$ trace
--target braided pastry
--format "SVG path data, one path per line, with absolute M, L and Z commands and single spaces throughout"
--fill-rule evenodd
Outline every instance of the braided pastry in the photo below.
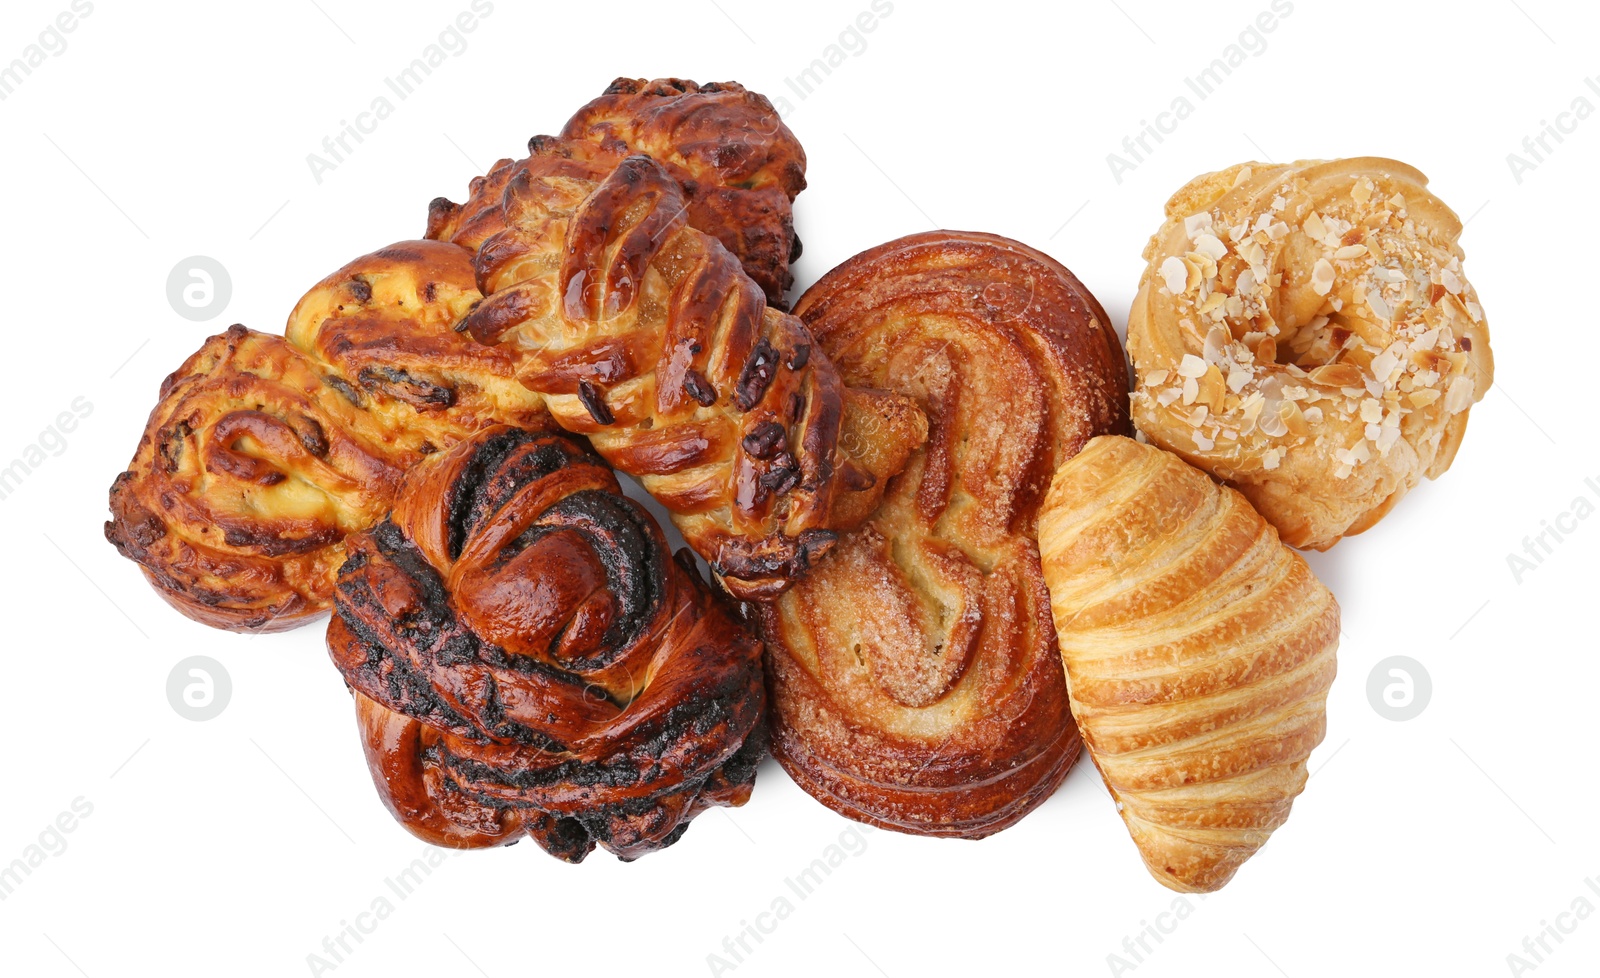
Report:
M 836 541 L 836 533 L 863 520 L 925 432 L 925 420 L 905 397 L 847 389 L 800 321 L 766 306 L 761 292 L 717 239 L 689 226 L 684 191 L 660 163 L 640 155 L 619 162 L 589 142 L 536 137 L 525 167 L 509 177 L 504 192 L 505 228 L 484 242 L 476 255 L 480 286 L 489 297 L 466 318 L 464 329 L 485 343 L 507 342 L 520 352 L 522 382 L 539 393 L 562 428 L 586 435 L 611 465 L 637 478 L 670 512 L 689 544 L 708 560 L 728 591 L 743 599 L 765 599 L 783 590 Z
M 1034 538 L 1035 516 L 1054 468 L 1097 433 L 1127 431 L 1125 362 L 1115 332 L 1099 303 L 1067 269 L 1028 246 L 993 235 L 942 231 L 915 235 L 864 252 L 830 272 L 801 298 L 796 309 L 848 383 L 900 392 L 914 399 L 930 419 L 930 438 L 889 486 L 881 507 L 863 527 L 844 535 L 832 556 L 774 602 L 753 609 L 766 644 L 774 754 L 802 787 L 826 805 L 852 818 L 905 832 L 978 839 L 1026 816 L 1058 786 L 1079 753 Z
M 1273 166 L 1246 164 L 1197 178 L 1167 202 L 1167 220 L 1146 248 L 1147 269 L 1130 315 L 1128 338 L 1138 384 L 1131 401 L 1135 421 L 1150 440 L 1237 487 L 1293 546 L 1320 550 L 1374 525 L 1424 476 L 1436 478 L 1449 468 L 1466 428 L 1469 409 L 1491 386 L 1493 365 L 1485 316 L 1461 268 L 1460 220 L 1427 189 L 1424 175 L 1392 159 L 1360 158 Z
M 516 382 L 510 352 L 483 347 L 456 333 L 453 326 L 478 299 L 469 252 L 444 242 L 403 242 L 356 260 L 318 284 L 296 306 L 285 338 L 234 327 L 208 342 L 164 382 L 134 459 L 112 487 L 107 539 L 141 567 L 163 597 L 188 616 L 211 626 L 243 630 L 285 630 L 328 608 L 335 573 L 344 557 L 344 536 L 381 520 L 406 468 L 478 428 L 501 421 L 536 427 L 550 422 L 539 401 Z
M 793 229 L 792 201 L 805 187 L 805 154 L 768 99 L 733 82 L 705 84 L 675 78 L 654 80 L 619 78 L 599 97 L 578 111 L 561 131 L 564 140 L 587 143 L 614 164 L 635 153 L 647 154 L 660 162 L 683 189 L 688 224 L 717 238 L 765 293 L 768 305 L 787 309 L 785 295 L 793 280 L 788 264 L 799 257 L 801 244 Z M 427 237 L 451 241 L 474 250 L 505 225 L 502 198 L 506 184 L 529 165 L 524 161 L 499 160 L 487 175 L 472 180 L 468 202 L 458 205 L 440 197 L 431 205 Z
M 763 745 L 760 647 L 702 581 L 690 563 L 671 560 L 661 530 L 639 505 L 623 496 L 610 469 L 575 441 L 563 436 L 495 426 L 418 466 L 408 474 L 388 520 L 352 538 L 328 635 L 331 656 L 353 690 L 373 778 L 387 806 L 410 831 L 432 843 L 462 848 L 507 844 L 526 834 L 555 856 L 576 863 L 598 844 L 628 860 L 675 842 L 698 812 L 712 805 L 741 805 L 748 799 Z
M 1075 714 L 1090 752 L 1152 876 L 1173 890 L 1208 892 L 1222 887 L 1285 819 L 1307 780 L 1306 760 L 1325 735 L 1325 697 L 1335 674 L 1340 611 L 1332 595 L 1238 492 L 1220 486 L 1170 453 L 1123 438 L 1096 438 L 1058 471 L 1040 516 L 1039 540 Z

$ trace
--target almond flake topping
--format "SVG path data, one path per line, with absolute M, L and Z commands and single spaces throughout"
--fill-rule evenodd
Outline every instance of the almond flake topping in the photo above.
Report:
M 1375 315 L 1386 321 L 1392 321 L 1393 317 L 1392 310 L 1377 288 L 1370 288 L 1366 294 L 1367 303 Z
M 1350 388 L 1361 384 L 1363 380 L 1360 369 L 1349 363 L 1338 363 L 1319 366 L 1309 371 L 1309 378 L 1312 382 L 1321 386 L 1340 388 Z
M 1382 433 L 1376 440 L 1377 447 L 1380 455 L 1386 457 L 1391 449 L 1401 436 L 1401 429 L 1397 426 L 1384 428 Z
M 1311 276 L 1311 286 L 1314 292 L 1319 295 L 1327 295 L 1332 289 L 1335 278 L 1335 271 L 1333 266 L 1327 259 L 1319 258 L 1313 268 Z
M 1213 234 L 1205 232 L 1198 235 L 1194 240 L 1195 250 L 1209 258 L 1214 262 L 1218 261 L 1227 255 L 1228 251 L 1227 246 Z
M 1381 383 L 1387 384 L 1395 370 L 1400 366 L 1401 362 L 1398 356 L 1387 350 L 1373 358 L 1370 368 L 1374 377 Z
M 1166 259 L 1159 270 L 1164 283 L 1169 292 L 1176 296 L 1183 294 L 1186 290 L 1188 275 L 1188 269 L 1182 259 L 1174 256 Z

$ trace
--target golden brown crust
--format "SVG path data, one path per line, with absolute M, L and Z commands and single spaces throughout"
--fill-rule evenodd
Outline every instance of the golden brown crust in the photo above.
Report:
M 733 82 L 704 84 L 674 78 L 654 80 L 619 78 L 571 118 L 559 135 L 569 142 L 585 142 L 614 164 L 635 153 L 647 154 L 660 162 L 683 189 L 687 224 L 717 238 L 765 293 L 768 304 L 786 309 L 785 295 L 793 280 L 788 264 L 799 255 L 800 243 L 793 230 L 792 201 L 805 187 L 805 154 L 768 99 Z M 506 184 L 529 165 L 527 160 L 499 160 L 488 174 L 472 180 L 469 199 L 460 206 L 440 197 L 431 205 L 427 237 L 451 241 L 473 250 L 506 226 L 501 203 Z M 530 154 L 537 154 L 540 142 L 552 138 L 541 136 L 530 142 Z
M 1194 179 L 1169 200 L 1166 221 L 1146 249 L 1147 268 L 1130 316 L 1128 337 L 1138 385 L 1132 399 L 1135 421 L 1152 441 L 1239 488 L 1292 546 L 1321 550 L 1376 523 L 1422 477 L 1436 478 L 1447 469 L 1465 430 L 1469 407 L 1485 394 L 1494 374 L 1487 323 L 1461 267 L 1460 221 L 1427 187 L 1426 177 L 1403 163 L 1377 157 L 1278 165 L 1246 164 Z
M 1238 492 L 1220 486 L 1170 453 L 1123 438 L 1097 438 L 1059 469 L 1040 515 L 1038 537 L 1075 716 L 1086 743 L 1152 876 L 1174 890 L 1206 892 L 1221 888 L 1287 817 L 1306 780 L 1306 760 L 1325 734 L 1325 697 L 1335 674 L 1340 611 L 1332 595 Z
M 479 283 L 488 296 L 466 319 L 464 329 L 483 342 L 509 344 L 522 355 L 521 380 L 541 395 L 560 426 L 586 436 L 611 464 L 635 477 L 673 514 L 674 522 L 732 593 L 743 599 L 767 599 L 789 585 L 847 528 L 863 519 L 925 432 L 922 416 L 899 399 L 847 389 L 800 321 L 766 306 L 761 292 L 716 238 L 688 226 L 682 187 L 650 157 L 631 156 L 618 163 L 586 141 L 535 140 L 535 154 L 505 186 L 506 228 L 483 243 L 477 255 Z M 842 432 L 873 425 L 871 444 L 853 452 L 840 442 Z
M 445 242 L 405 241 L 358 259 L 322 281 L 302 299 L 289 319 L 287 339 L 235 327 L 213 338 L 165 381 L 133 461 L 113 486 L 107 538 L 138 564 L 165 598 L 187 616 L 212 626 L 250 631 L 290 629 L 327 608 L 346 533 L 369 527 L 384 515 L 403 472 L 423 457 L 488 424 L 550 425 L 540 401 L 516 382 L 510 354 L 482 347 L 453 328 L 478 299 L 469 253 Z
M 905 832 L 975 838 L 1000 830 L 1026 815 L 1055 789 L 1078 754 L 1080 743 L 1071 719 L 1034 537 L 1035 515 L 1053 469 L 1095 434 L 1127 430 L 1125 361 L 1108 316 L 1067 269 L 1033 249 L 998 236 L 942 231 L 904 238 L 865 252 L 824 276 L 796 307 L 847 383 L 907 395 L 926 413 L 931 431 L 866 525 L 842 536 L 835 552 L 775 603 L 754 609 L 766 645 L 775 755 L 808 793 L 852 818 Z
M 162 594 L 183 612 L 211 625 L 249 630 L 290 628 L 324 608 L 345 532 L 371 525 L 392 493 L 396 475 L 421 457 L 487 424 L 503 422 L 535 427 L 549 424 L 542 400 L 512 380 L 520 352 L 474 344 L 453 328 L 479 300 L 470 252 L 506 227 L 504 190 L 514 177 L 526 177 L 527 162 L 500 161 L 491 173 L 473 180 L 469 203 L 433 202 L 426 241 L 400 243 L 353 262 L 308 292 L 289 320 L 288 344 L 240 329 L 211 341 L 168 381 L 134 461 L 114 487 L 108 539 L 141 565 Z M 804 153 L 765 99 L 734 84 L 700 86 L 672 79 L 650 83 L 620 79 L 569 122 L 570 142 L 613 167 L 636 147 L 659 155 L 680 184 L 688 219 L 728 244 L 778 300 L 789 281 L 787 262 L 793 241 L 790 202 L 804 186 Z M 353 423 L 335 443 L 370 462 L 310 460 L 294 445 L 302 413 L 319 425 Z M 752 559 L 792 567 L 825 542 L 814 537 L 757 552 Z M 243 450 L 218 453 L 211 436 L 218 425 Z M 161 445 L 176 453 L 187 444 L 185 470 L 155 457 Z M 280 413 L 244 423 L 258 396 Z M 211 473 L 205 460 L 214 456 L 233 468 Z M 358 414 L 329 399 L 329 389 L 345 398 Z
M 558 858 L 578 862 L 598 844 L 628 860 L 673 843 L 703 808 L 747 801 L 763 746 L 760 647 L 686 562 L 673 560 L 658 526 L 639 505 L 623 496 L 609 468 L 579 443 L 561 435 L 495 426 L 410 471 L 387 520 L 350 540 L 351 556 L 339 574 L 337 613 L 329 628 L 329 652 L 353 690 L 373 778 L 386 805 L 406 827 L 428 842 L 460 848 L 507 844 L 526 834 Z

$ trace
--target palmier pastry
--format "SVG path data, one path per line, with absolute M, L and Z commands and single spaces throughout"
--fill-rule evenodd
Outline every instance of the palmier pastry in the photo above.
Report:
M 1239 493 L 1219 485 L 1172 454 L 1123 438 L 1096 438 L 1058 471 L 1039 517 L 1039 541 L 1075 715 L 1090 752 L 1151 874 L 1166 886 L 1183 892 L 1220 889 L 1287 817 L 1307 778 L 1306 760 L 1325 735 L 1325 696 L 1334 677 L 1340 613 L 1332 595 Z
M 660 529 L 641 506 L 624 496 L 605 462 L 565 436 L 496 426 L 411 469 L 388 520 L 350 539 L 350 557 L 338 576 L 337 609 L 328 633 L 331 656 L 356 695 L 357 713 L 373 779 L 386 805 L 407 828 L 428 842 L 462 849 L 507 844 L 527 835 L 558 858 L 578 862 L 598 844 L 627 860 L 674 843 L 703 808 L 747 801 L 763 746 L 760 720 L 764 705 L 759 644 L 700 579 L 690 560 L 672 560 Z
M 789 585 L 847 529 L 864 519 L 925 433 L 927 423 L 907 398 L 848 388 L 800 321 L 767 306 L 761 291 L 717 238 L 691 227 L 683 189 L 661 164 L 643 155 L 616 161 L 590 142 L 538 137 L 530 144 L 534 155 L 505 183 L 505 228 L 484 242 L 477 254 L 478 281 L 488 298 L 467 317 L 463 328 L 485 343 L 508 343 L 520 354 L 522 382 L 542 395 L 559 425 L 587 437 L 610 464 L 640 480 L 733 595 L 745 599 L 767 599 Z
M 289 321 L 288 339 L 235 327 L 213 338 L 164 382 L 134 459 L 112 487 L 107 539 L 139 564 L 160 593 L 184 614 L 209 625 L 240 630 L 286 630 L 328 607 L 346 533 L 370 527 L 385 515 L 405 469 L 485 425 L 506 422 L 535 427 L 550 423 L 540 402 L 516 381 L 512 355 L 460 336 L 452 327 L 478 300 L 469 253 L 451 243 L 406 241 L 357 260 L 321 282 L 300 301 Z
M 803 296 L 795 308 L 848 384 L 894 391 L 914 399 L 930 421 L 929 440 L 889 484 L 881 507 L 864 526 L 843 535 L 834 552 L 775 602 L 753 609 L 766 645 L 774 755 L 803 788 L 832 809 L 860 821 L 915 834 L 978 838 L 1007 827 L 1036 807 L 1059 785 L 1081 749 L 1069 709 L 1034 533 L 1037 510 L 1056 466 L 1096 434 L 1127 431 L 1125 360 L 1110 321 L 1095 298 L 1064 267 L 1030 247 L 993 235 L 940 231 L 907 237 L 860 254 L 829 273 Z
M 599 97 L 578 111 L 560 133 L 566 140 L 587 142 L 616 162 L 633 153 L 645 153 L 660 162 L 683 188 L 688 225 L 715 236 L 764 291 L 768 305 L 787 309 L 785 294 L 793 281 L 788 264 L 800 255 L 800 243 L 793 230 L 792 201 L 805 187 L 805 153 L 768 99 L 733 82 L 705 84 L 674 78 L 654 80 L 619 78 Z M 527 159 L 498 161 L 488 174 L 473 180 L 469 200 L 460 206 L 440 197 L 432 203 L 427 237 L 452 241 L 474 250 L 505 225 L 502 198 L 506 184 L 529 165 Z
M 1466 429 L 1469 408 L 1490 388 L 1493 366 L 1484 314 L 1462 269 L 1461 223 L 1453 212 L 1428 191 L 1424 175 L 1393 159 L 1361 158 L 1276 165 L 1246 164 L 1194 179 L 1167 202 L 1167 220 L 1145 249 L 1148 266 L 1130 314 L 1128 340 L 1135 367 L 1134 420 L 1150 440 L 1238 488 L 1292 546 L 1322 550 L 1377 523 L 1423 476 L 1435 479 L 1449 467 Z

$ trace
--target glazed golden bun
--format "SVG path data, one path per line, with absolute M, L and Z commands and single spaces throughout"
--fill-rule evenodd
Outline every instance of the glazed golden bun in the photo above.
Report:
M 926 422 L 907 398 L 849 388 L 800 320 L 768 306 L 761 290 L 717 238 L 689 225 L 685 192 L 664 166 L 648 156 L 615 157 L 585 141 L 539 137 L 531 143 L 532 155 L 504 187 L 505 228 L 483 242 L 477 254 L 478 278 L 488 297 L 465 319 L 464 330 L 485 343 L 508 345 L 519 353 L 522 383 L 541 394 L 558 425 L 587 439 L 617 469 L 635 477 L 668 511 L 690 546 L 708 561 L 723 586 L 738 599 L 765 600 L 783 591 L 876 506 L 887 482 L 926 435 Z M 870 449 L 853 455 L 844 449 L 851 432 L 870 430 Z
M 469 253 L 455 245 L 427 240 L 400 242 L 354 261 L 321 281 L 301 299 L 290 318 L 286 338 L 235 326 L 210 340 L 164 382 L 132 462 L 113 484 L 107 539 L 138 564 L 162 596 L 185 615 L 211 626 L 244 631 L 276 631 L 295 627 L 329 608 L 335 572 L 345 557 L 344 538 L 384 517 L 405 469 L 482 427 L 498 423 L 553 428 L 541 401 L 517 382 L 510 352 L 484 348 L 453 328 L 479 299 Z

